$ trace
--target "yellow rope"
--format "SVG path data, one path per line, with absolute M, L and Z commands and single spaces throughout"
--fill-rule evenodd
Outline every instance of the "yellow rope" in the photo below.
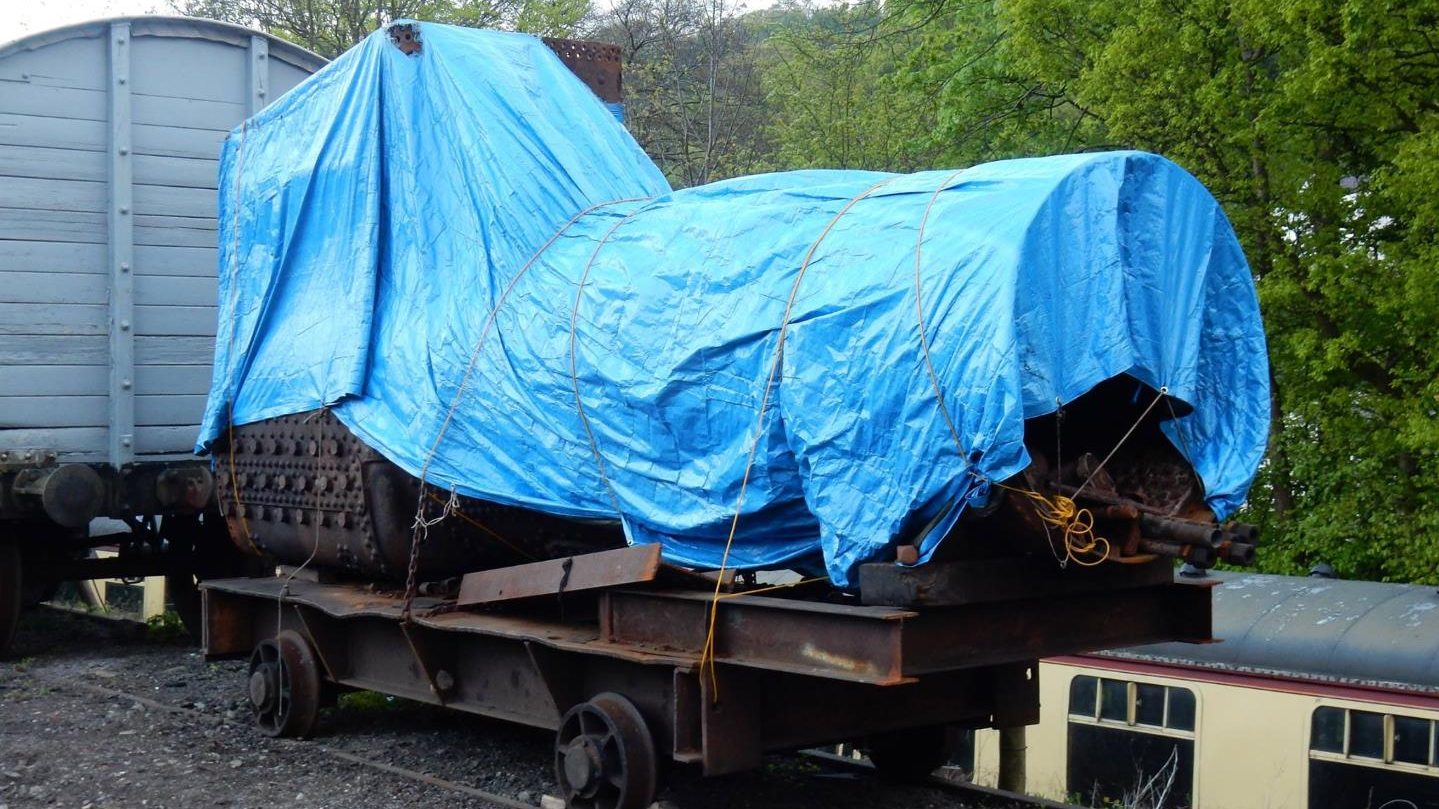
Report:
M 1062 495 L 1047 496 L 1031 490 L 1012 487 L 995 482 L 994 486 L 1020 494 L 1027 498 L 1040 518 L 1048 525 L 1061 529 L 1066 560 L 1088 568 L 1099 565 L 1108 559 L 1112 546 L 1107 539 L 1094 533 L 1094 518 L 1090 509 L 1079 507 L 1072 498 Z M 1083 556 L 1098 552 L 1097 558 L 1087 559 Z
M 717 614 L 724 574 L 735 536 L 757 451 L 764 434 L 764 417 L 783 356 L 783 349 L 790 323 L 791 314 L 806 271 L 819 246 L 839 220 L 857 203 L 896 178 L 890 177 L 875 183 L 847 202 L 832 218 L 809 248 L 799 268 L 784 310 L 771 365 L 756 416 L 756 429 L 749 451 L 739 490 L 734 514 L 725 544 L 708 618 L 708 625 L 700 662 L 701 673 L 708 669 L 714 700 L 718 701 L 718 687 L 714 653 Z
M 532 561 L 537 561 L 536 557 L 509 541 L 500 534 L 462 511 L 454 510 L 453 515 L 488 535 L 514 552 L 523 557 Z M 433 492 L 429 492 L 427 497 L 443 506 L 447 506 L 447 501 L 440 498 Z
M 229 477 L 236 513 L 244 539 L 257 556 L 264 555 L 252 537 L 241 498 L 235 458 L 234 407 L 237 394 L 233 377 L 236 369 L 236 351 L 235 340 L 238 332 L 239 230 L 241 196 L 246 138 L 248 123 L 248 118 L 242 124 L 240 136 L 237 146 L 237 162 L 233 208 L 230 279 L 231 283 L 229 361 L 228 375 L 232 387 L 227 400 L 227 438 Z
M 1032 490 L 1016 488 L 993 481 L 994 486 L 1026 496 L 1045 525 L 1061 529 L 1064 554 L 1061 564 L 1071 561 L 1085 567 L 1096 566 L 1109 558 L 1112 547 L 1108 540 L 1094 533 L 1094 518 L 1090 509 L 1079 507 L 1073 498 L 1057 494 L 1051 497 Z M 915 302 L 919 336 L 926 369 L 940 412 L 954 440 L 961 459 L 966 458 L 966 449 L 947 406 L 938 374 L 933 361 L 924 315 L 922 280 L 922 246 L 928 219 L 939 196 L 963 170 L 958 170 L 946 176 L 938 185 L 928 200 L 918 227 L 915 247 L 914 274 Z M 1167 387 L 1161 387 L 1156 397 L 1077 490 L 1076 496 L 1085 488 L 1125 442 L 1158 402 L 1167 395 Z M 1085 558 L 1097 553 L 1097 558 Z

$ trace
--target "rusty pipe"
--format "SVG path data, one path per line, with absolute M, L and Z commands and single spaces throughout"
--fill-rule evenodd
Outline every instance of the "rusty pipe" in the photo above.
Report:
M 1212 548 L 1201 545 L 1182 544 L 1182 543 L 1149 539 L 1142 539 L 1139 547 L 1145 552 L 1168 557 L 1181 559 L 1201 568 L 1213 567 L 1214 559 Z
M 1235 541 L 1248 544 L 1256 544 L 1259 537 L 1258 527 L 1251 524 L 1242 523 L 1234 521 L 1230 521 L 1224 525 L 1223 529 L 1225 533 Z
M 1256 545 L 1234 541 L 1224 543 L 1220 551 L 1220 556 L 1224 561 L 1241 566 L 1248 566 L 1254 563 L 1256 555 Z
M 1171 540 L 1186 544 L 1202 545 L 1211 548 L 1217 547 L 1223 540 L 1223 531 L 1216 525 L 1148 514 L 1140 514 L 1140 525 L 1146 537 L 1164 540 Z

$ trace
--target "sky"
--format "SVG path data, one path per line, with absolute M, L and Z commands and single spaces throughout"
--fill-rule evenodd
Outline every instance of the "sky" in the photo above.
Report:
M 0 8 L 9 24 L 0 31 L 0 43 L 57 27 L 100 18 L 154 13 L 169 14 L 169 0 L 0 0 Z M 601 6 L 606 7 L 603 0 L 598 0 Z
M 163 0 L 0 0 L 0 8 L 6 8 L 5 14 L 8 24 L 0 36 L 0 41 L 8 41 L 53 28 L 99 18 L 152 13 L 167 13 L 168 3 Z

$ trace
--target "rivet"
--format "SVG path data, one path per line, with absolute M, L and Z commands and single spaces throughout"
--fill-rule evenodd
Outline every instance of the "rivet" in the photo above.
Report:
M 262 98 L 267 96 L 267 92 L 262 89 L 257 91 L 257 96 Z
M 129 262 L 122 262 L 120 265 L 120 270 L 123 272 L 127 272 L 130 270 L 130 266 Z
M 122 77 L 117 80 L 117 83 L 121 85 L 125 85 L 127 82 L 126 78 Z
M 122 446 L 127 447 L 131 446 L 131 438 L 127 437 L 122 437 L 120 442 Z
M 121 206 L 119 209 L 119 213 L 123 215 L 129 213 L 129 207 L 125 206 Z
M 121 383 L 122 389 L 129 390 L 132 386 L 132 381 L 128 379 L 124 379 Z
M 127 320 L 122 320 L 120 323 L 120 328 L 122 331 L 126 331 L 130 329 L 130 322 Z
M 121 156 L 129 154 L 129 149 L 126 147 L 119 147 L 118 152 Z

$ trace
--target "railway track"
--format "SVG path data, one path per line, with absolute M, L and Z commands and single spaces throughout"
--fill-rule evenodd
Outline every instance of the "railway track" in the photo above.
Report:
M 554 791 L 549 735 L 406 703 L 366 697 L 325 713 L 318 740 L 266 739 L 249 727 L 248 713 L 238 706 L 246 682 L 241 664 L 203 662 L 191 647 L 145 640 L 131 632 L 119 639 L 113 622 L 92 621 L 75 614 L 47 613 L 39 624 L 22 625 L 22 653 L 28 637 L 37 654 L 20 665 L 0 664 L 0 762 L 32 760 L 32 770 L 18 765 L 0 774 L 0 803 L 18 808 L 55 801 L 61 805 L 137 806 L 148 797 L 150 807 L 206 805 L 269 807 L 278 799 L 297 807 L 355 806 L 353 795 L 322 797 L 338 783 L 363 785 L 364 806 L 434 805 L 526 809 Z M 922 785 L 884 785 L 865 763 L 812 750 L 799 755 L 771 757 L 762 770 L 712 780 L 677 771 L 660 799 L 664 809 L 777 809 L 804 806 L 851 809 L 885 806 L 939 809 L 1057 806 L 936 778 Z M 96 798 L 118 780 L 153 777 L 141 791 Z M 137 776 L 140 763 L 159 757 L 180 759 L 164 776 L 153 763 Z M 235 794 L 230 803 L 195 798 Z M 30 801 L 28 790 L 39 788 L 46 797 Z M 51 649 L 38 649 L 40 634 Z
M 976 809 L 1076 809 L 1075 805 L 1057 802 L 1005 790 L 978 785 L 947 774 L 942 770 L 924 780 L 923 786 L 961 798 Z M 812 749 L 801 751 L 798 755 L 834 770 L 864 774 L 869 777 L 877 777 L 874 766 L 866 760 L 838 754 L 825 750 Z

